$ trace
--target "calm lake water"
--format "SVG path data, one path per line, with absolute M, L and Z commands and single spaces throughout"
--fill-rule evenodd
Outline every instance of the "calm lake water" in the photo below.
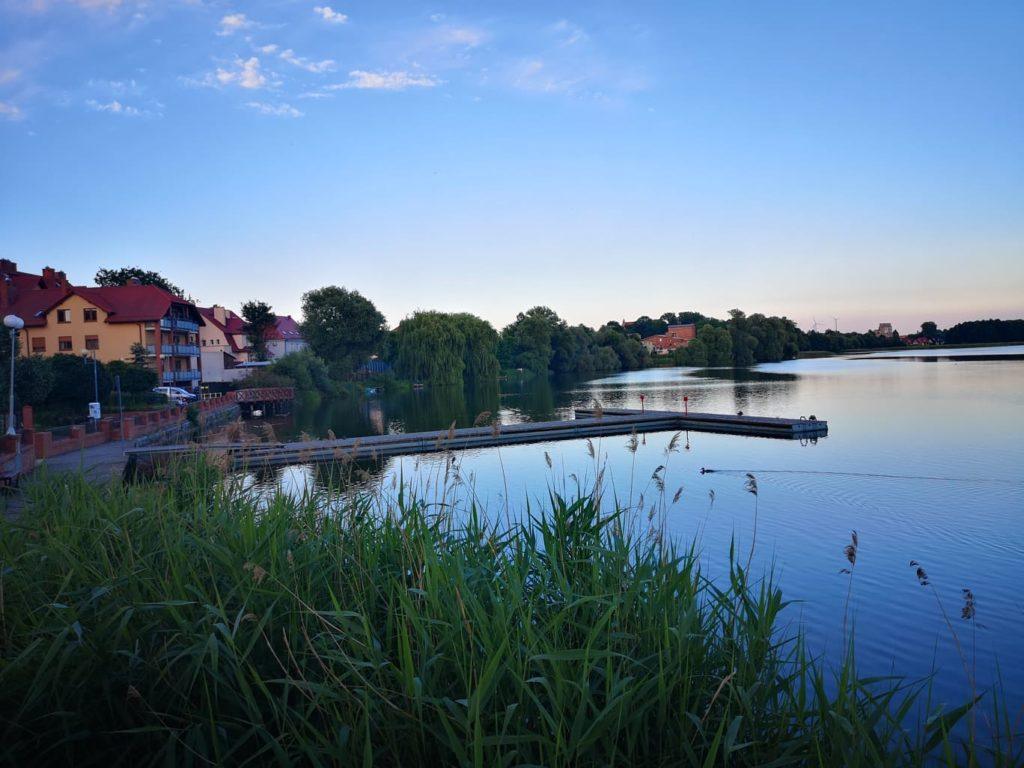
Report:
M 455 462 L 464 495 L 473 494 L 494 513 L 514 515 L 529 501 L 543 501 L 550 486 L 561 488 L 574 476 L 591 484 L 600 466 L 605 467 L 606 492 L 625 502 L 666 503 L 665 531 L 681 542 L 696 542 L 708 572 L 721 573 L 734 537 L 745 560 L 753 530 L 755 498 L 744 489 L 747 471 L 755 475 L 759 486 L 756 565 L 774 569 L 792 605 L 788 619 L 804 626 L 813 649 L 834 658 L 841 653 L 844 603 L 848 586 L 843 549 L 855 528 L 860 541 L 851 608 L 861 673 L 922 677 L 936 671 L 934 698 L 952 702 L 967 698 L 966 675 L 936 601 L 937 594 L 969 655 L 976 655 L 978 685 L 988 686 L 999 672 L 1014 713 L 1024 704 L 1024 445 L 1024 347 L 1002 347 L 792 361 L 740 372 L 661 368 L 557 385 L 537 380 L 467 393 L 431 389 L 385 397 L 300 407 L 289 421 L 276 423 L 279 438 L 298 434 L 347 436 L 470 425 L 482 410 L 499 414 L 503 423 L 571 417 L 573 408 L 599 402 L 606 406 L 639 408 L 642 394 L 649 409 L 681 409 L 684 394 L 693 410 L 793 417 L 813 414 L 829 421 L 829 436 L 811 443 L 690 432 L 681 436 L 678 453 L 665 454 L 672 433 L 647 434 L 634 455 L 625 436 L 595 440 L 596 460 L 581 440 L 457 453 Z M 428 498 L 440 497 L 446 458 L 432 455 L 386 460 L 366 482 L 387 489 L 397 476 L 418 486 Z M 325 470 L 302 465 L 277 471 L 257 482 L 294 488 L 317 482 Z M 962 588 L 971 588 L 977 600 L 977 629 L 961 619 Z M 936 590 L 920 587 L 909 561 L 920 561 Z M 666 465 L 664 496 L 649 478 L 659 465 Z

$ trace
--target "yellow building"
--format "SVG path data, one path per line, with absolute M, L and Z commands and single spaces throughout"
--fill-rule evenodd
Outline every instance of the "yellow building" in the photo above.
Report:
M 157 372 L 161 384 L 197 389 L 201 378 L 201 359 L 198 339 L 203 320 L 194 305 L 156 286 L 135 283 L 114 287 L 76 287 L 65 284 L 50 286 L 45 269 L 38 289 L 28 278 L 36 278 L 20 272 L 21 281 L 8 281 L 8 295 L 1 294 L 4 314 L 16 314 L 24 320 L 26 326 L 21 332 L 21 350 L 23 354 L 94 354 L 102 363 L 117 360 L 132 361 L 137 351 L 144 351 L 150 364 Z

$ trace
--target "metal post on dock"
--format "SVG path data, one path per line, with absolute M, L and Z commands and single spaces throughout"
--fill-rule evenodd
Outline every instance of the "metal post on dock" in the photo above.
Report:
M 688 396 L 684 396 L 683 398 L 684 406 L 684 411 L 685 415 L 688 415 Z

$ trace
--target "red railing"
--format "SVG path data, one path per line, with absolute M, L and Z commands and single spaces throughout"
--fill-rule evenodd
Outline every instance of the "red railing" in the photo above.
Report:
M 261 388 L 240 389 L 235 392 L 237 402 L 261 402 L 294 400 L 294 389 L 290 387 L 265 387 Z

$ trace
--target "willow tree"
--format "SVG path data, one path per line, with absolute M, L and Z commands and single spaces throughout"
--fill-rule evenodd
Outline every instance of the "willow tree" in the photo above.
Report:
M 431 383 L 437 385 L 461 385 L 464 381 L 494 378 L 498 371 L 498 362 L 495 353 L 498 337 L 494 329 L 486 321 L 466 313 L 453 314 L 423 310 L 404 320 L 393 332 L 391 340 L 393 360 L 398 374 L 414 381 Z

